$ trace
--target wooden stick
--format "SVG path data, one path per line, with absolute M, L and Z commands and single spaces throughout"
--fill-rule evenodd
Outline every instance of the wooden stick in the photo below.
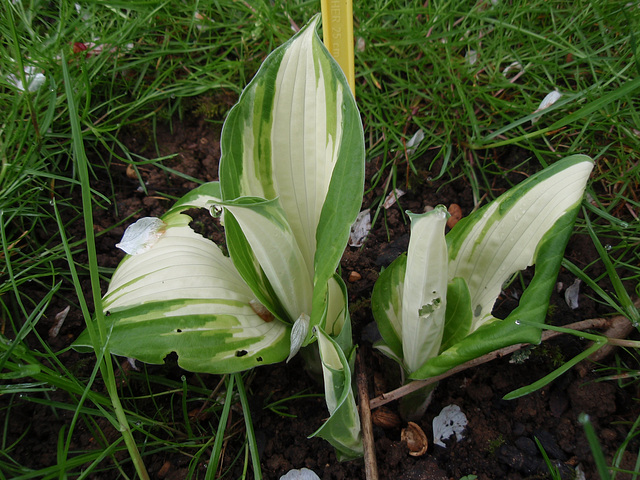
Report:
M 414 381 L 390 392 L 385 393 L 371 400 L 369 404 L 370 409 L 374 409 L 404 396 L 425 386 L 439 381 L 459 372 L 510 354 L 530 344 L 518 344 L 497 350 L 462 364 L 440 375 L 428 379 L 422 380 Z M 606 328 L 622 321 L 629 321 L 623 316 L 617 316 L 608 319 L 600 318 L 585 320 L 567 325 L 563 328 L 580 331 L 590 329 Z M 542 341 L 544 341 L 562 334 L 561 332 L 547 330 L 542 333 Z
M 359 405 L 361 424 L 363 436 L 363 443 L 366 480 L 378 480 L 378 475 L 371 416 L 366 369 L 363 359 L 363 351 L 359 350 L 357 356 L 357 365 L 358 369 L 357 378 L 357 382 L 359 401 Z

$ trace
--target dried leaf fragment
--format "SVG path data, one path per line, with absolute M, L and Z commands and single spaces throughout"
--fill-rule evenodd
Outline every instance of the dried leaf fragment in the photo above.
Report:
M 49 336 L 53 338 L 57 336 L 70 310 L 70 305 L 69 305 L 55 315 L 55 319 L 56 321 L 54 325 L 50 328 L 49 332 Z
M 409 450 L 409 454 L 413 456 L 421 456 L 426 453 L 428 446 L 428 440 L 423 430 L 415 422 L 408 422 L 408 426 L 401 431 L 401 441 L 407 444 Z
M 249 301 L 249 305 L 256 314 L 263 320 L 267 323 L 273 321 L 274 317 L 272 313 L 263 305 L 256 299 L 252 299 Z
M 383 203 L 383 208 L 388 209 L 393 205 L 394 205 L 399 198 L 405 194 L 406 193 L 402 190 L 398 189 L 394 189 L 391 193 L 388 194 Z
M 370 211 L 371 210 L 367 209 L 360 212 L 357 217 L 356 220 L 351 227 L 351 230 L 349 240 L 349 245 L 354 247 L 358 247 L 362 246 L 371 228 L 371 218 Z

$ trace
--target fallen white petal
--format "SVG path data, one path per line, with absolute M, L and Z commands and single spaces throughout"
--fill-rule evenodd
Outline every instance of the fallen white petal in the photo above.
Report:
M 320 480 L 320 477 L 311 470 L 305 468 L 300 469 L 293 469 L 288 472 L 284 475 L 280 477 L 280 480 Z
M 349 240 L 349 245 L 355 247 L 359 247 L 363 245 L 364 241 L 368 234 L 371 228 L 371 220 L 370 211 L 371 210 L 367 209 L 360 212 L 357 217 L 356 220 L 351 227 L 351 230 Z
M 581 280 L 577 278 L 572 285 L 568 287 L 565 291 L 565 300 L 567 304 L 570 308 L 576 310 L 579 306 L 579 292 Z
M 456 434 L 456 440 L 460 442 L 463 438 L 462 434 L 467 424 L 467 418 L 458 405 L 448 405 L 442 409 L 439 415 L 434 418 L 432 423 L 433 427 L 434 443 L 446 448 L 444 441 L 449 438 L 452 434 Z
M 307 335 L 309 327 L 310 318 L 306 313 L 302 313 L 294 323 L 291 331 L 290 338 L 290 353 L 286 361 L 288 362 L 297 354 L 301 347 Z
M 551 106 L 563 95 L 556 90 L 555 90 L 547 94 L 544 98 L 537 109 L 534 113 L 545 109 Z M 536 123 L 539 120 L 540 116 L 538 116 L 532 119 L 532 124 Z
M 135 255 L 143 253 L 149 250 L 162 236 L 166 228 L 166 224 L 161 219 L 154 217 L 144 217 L 129 226 L 125 231 L 120 243 L 115 246 L 130 255 Z
M 468 50 L 465 55 L 465 59 L 470 66 L 475 64 L 477 61 L 477 51 L 473 50 Z
M 424 131 L 420 128 L 406 143 L 407 155 L 413 155 L 418 147 L 425 137 Z
M 504 68 L 502 72 L 505 77 L 509 71 L 514 70 L 522 71 L 524 68 L 520 62 L 516 61 L 515 61 L 511 63 L 511 64 Z
M 25 67 L 25 78 L 27 83 L 27 87 L 26 89 L 21 79 L 17 76 L 13 74 L 6 75 L 7 81 L 12 84 L 21 91 L 27 90 L 30 92 L 35 92 L 46 82 L 46 78 L 44 74 L 35 72 L 35 67 Z
M 399 189 L 395 189 L 390 193 L 388 194 L 384 202 L 383 203 L 383 208 L 388 209 L 396 203 L 397 199 L 398 199 L 405 194 L 405 192 Z

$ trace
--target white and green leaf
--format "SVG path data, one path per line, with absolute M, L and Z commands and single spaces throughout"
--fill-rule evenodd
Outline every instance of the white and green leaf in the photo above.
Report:
M 411 235 L 408 249 L 402 301 L 402 327 L 401 334 L 404 362 L 408 371 L 412 372 L 422 365 L 425 361 L 439 353 L 444 327 L 446 304 L 448 262 L 447 247 L 445 239 L 445 228 L 448 216 L 446 208 L 440 205 L 433 210 L 421 215 L 409 214 L 411 221 Z
M 498 349 L 518 343 L 539 343 L 542 330 L 529 324 L 543 324 L 551 295 L 582 199 L 586 183 L 593 166 L 592 159 L 583 155 L 574 155 L 556 163 L 518 185 L 490 204 L 459 222 L 447 236 L 450 259 L 449 276 L 463 278 L 468 286 L 469 301 L 464 298 L 467 294 L 463 288 L 460 306 L 467 312 L 466 303 L 470 304 L 473 317 L 470 334 L 457 342 L 446 341 L 447 348 L 438 356 L 429 360 L 410 376 L 415 379 L 435 376 L 467 361 Z M 534 276 L 520 298 L 519 305 L 503 320 L 498 320 L 490 314 L 503 282 L 512 274 L 535 263 Z M 511 228 L 501 226 L 502 221 Z
M 212 373 L 227 373 L 239 371 L 259 365 L 282 361 L 289 353 L 289 327 L 276 320 L 267 322 L 257 314 L 251 304 L 256 297 L 240 276 L 230 259 L 224 255 L 216 245 L 193 231 L 189 225 L 191 218 L 180 212 L 182 208 L 204 205 L 205 197 L 196 202 L 197 195 L 191 195 L 191 201 L 182 202 L 180 208 L 174 208 L 162 218 L 166 226 L 163 234 L 151 248 L 141 254 L 125 257 L 114 274 L 103 304 L 110 326 L 109 344 L 112 353 L 135 358 L 148 363 L 161 363 L 168 353 L 177 352 L 180 366 L 188 370 Z M 88 346 L 86 331 L 75 343 L 76 347 Z
M 221 141 L 222 155 L 220 169 L 223 199 L 228 202 L 245 196 L 258 197 L 279 202 L 301 256 L 310 272 L 314 299 L 311 326 L 319 323 L 325 308 L 328 281 L 334 273 L 346 245 L 350 226 L 358 212 L 362 197 L 364 173 L 364 143 L 361 123 L 355 102 L 342 72 L 316 34 L 318 16 L 294 37 L 276 50 L 266 59 L 258 73 L 244 91 L 238 103 L 230 112 L 223 129 Z M 229 231 L 232 238 L 242 238 L 237 232 Z M 239 226 L 231 223 L 226 229 L 233 230 Z M 270 269 L 260 261 L 260 266 L 266 271 Z M 283 271 L 283 276 L 289 276 L 289 272 Z
M 310 315 L 312 306 L 313 284 L 313 268 L 306 262 L 278 200 L 264 200 L 257 198 L 243 197 L 235 201 L 224 203 L 227 230 L 230 225 L 228 214 L 233 215 L 257 263 L 268 281 L 274 297 L 278 299 L 287 314 L 283 321 L 292 323 L 303 314 Z M 228 244 L 232 258 L 236 259 L 236 246 L 245 242 L 233 241 Z M 251 278 L 245 278 L 246 281 L 251 282 Z
M 470 291 L 473 316 L 471 332 L 492 319 L 491 311 L 504 283 L 515 273 L 535 263 L 538 246 L 544 236 L 554 225 L 560 217 L 575 210 L 581 201 L 586 183 L 593 166 L 591 159 L 583 155 L 574 155 L 556 163 L 514 187 L 500 197 L 477 212 L 461 220 L 447 236 L 450 257 L 449 278 L 464 278 Z
M 345 353 L 336 342 L 319 327 L 315 327 L 314 332 L 317 337 L 322 366 L 325 389 L 325 400 L 331 417 L 311 436 L 318 436 L 330 442 L 334 447 L 339 460 L 348 460 L 362 456 L 363 452 L 361 428 L 360 420 L 351 383 L 351 374 L 355 357 L 355 348 L 349 352 Z

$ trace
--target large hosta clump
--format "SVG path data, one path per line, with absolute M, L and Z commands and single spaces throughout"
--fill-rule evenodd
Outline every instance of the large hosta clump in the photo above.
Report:
M 192 372 L 230 373 L 284 360 L 311 343 L 318 346 L 325 379 L 327 405 L 332 416 L 317 433 L 332 442 L 343 459 L 360 455 L 361 449 L 359 422 L 351 386 L 353 350 L 345 284 L 335 272 L 362 201 L 364 178 L 364 138 L 359 113 L 344 75 L 316 35 L 318 16 L 290 40 L 270 54 L 227 117 L 221 139 L 220 181 L 204 184 L 184 196 L 161 219 L 147 220 L 135 227 L 121 243 L 130 253 L 117 268 L 103 302 L 110 332 L 109 351 L 150 363 L 162 363 L 167 354 L 177 352 L 179 365 Z M 192 230 L 187 209 L 206 208 L 214 215 L 222 215 L 230 257 L 225 256 L 217 245 Z M 76 346 L 90 346 L 87 334 L 77 340 Z

